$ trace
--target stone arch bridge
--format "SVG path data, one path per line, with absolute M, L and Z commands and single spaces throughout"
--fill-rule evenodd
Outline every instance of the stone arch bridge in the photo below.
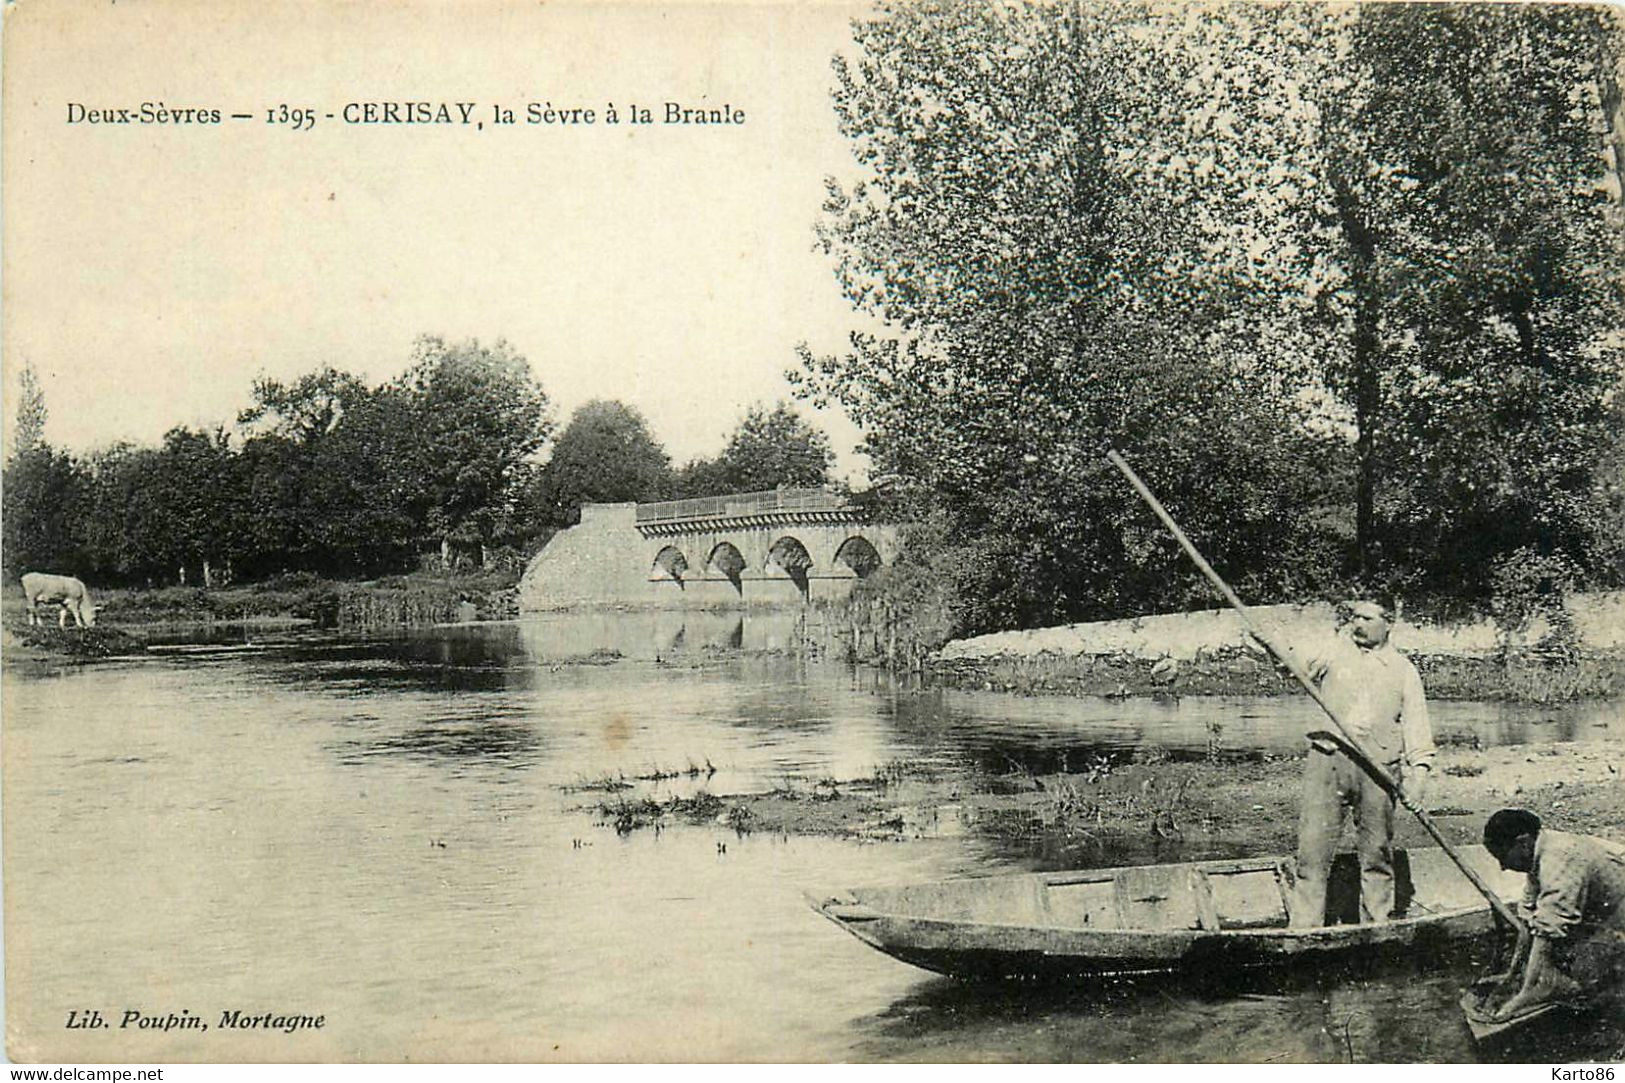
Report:
M 520 609 L 535 610 L 586 604 L 640 604 L 703 608 L 731 605 L 794 604 L 845 597 L 854 582 L 896 558 L 897 527 L 872 522 L 863 505 L 827 489 L 785 489 L 643 504 L 591 504 L 583 506 L 581 523 L 556 535 L 532 561 L 520 585 Z

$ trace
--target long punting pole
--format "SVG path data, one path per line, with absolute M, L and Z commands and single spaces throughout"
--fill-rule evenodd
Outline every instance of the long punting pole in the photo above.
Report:
M 1179 543 L 1194 563 L 1237 613 L 1246 630 L 1262 643 L 1291 673 L 1326 714 L 1338 732 L 1337 741 L 1346 747 L 1365 770 L 1402 805 L 1416 817 L 1423 827 L 1448 855 L 1477 890 L 1486 898 L 1495 914 L 1513 930 L 1522 930 L 1522 923 L 1503 899 L 1480 876 L 1442 834 L 1425 810 L 1407 796 L 1397 781 L 1372 759 L 1347 728 L 1296 659 L 1256 623 L 1247 607 L 1205 559 L 1160 502 L 1117 451 L 1107 451 L 1107 458 L 1124 476 Z

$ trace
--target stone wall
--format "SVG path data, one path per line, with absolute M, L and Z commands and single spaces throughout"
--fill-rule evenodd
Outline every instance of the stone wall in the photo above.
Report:
M 939 654 L 944 661 L 964 660 L 1006 655 L 1102 655 L 1123 654 L 1144 658 L 1193 659 L 1198 653 L 1243 646 L 1248 642 L 1238 616 L 1229 608 L 990 634 L 948 643 Z M 1400 620 L 1392 632 L 1393 643 L 1402 650 L 1423 654 L 1488 655 L 1500 648 L 1499 632 L 1489 619 L 1465 624 L 1441 625 Z M 1595 650 L 1625 650 L 1625 591 L 1574 596 L 1568 603 L 1582 647 Z M 1330 604 L 1261 606 L 1250 609 L 1259 623 L 1298 649 L 1310 651 L 1332 635 L 1336 617 Z M 1548 632 L 1543 622 L 1538 622 L 1520 638 L 1536 642 Z
M 629 604 L 638 600 L 648 589 L 648 562 L 643 558 L 648 545 L 635 528 L 636 503 L 584 505 L 580 523 L 555 534 L 531 561 L 519 584 L 519 606 L 522 612 L 589 604 Z

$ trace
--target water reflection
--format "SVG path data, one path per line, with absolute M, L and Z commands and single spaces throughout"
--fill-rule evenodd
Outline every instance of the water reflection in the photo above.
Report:
M 516 625 L 523 648 L 534 661 L 545 663 L 574 660 L 604 654 L 634 659 L 651 660 L 712 652 L 791 650 L 802 643 L 806 618 L 799 611 L 763 610 L 759 611 L 715 611 L 569 612 L 521 621 Z
M 401 756 L 454 763 L 472 761 L 516 769 L 534 766 L 540 755 L 542 743 L 538 735 L 526 727 L 496 719 L 481 719 L 473 721 L 445 720 L 417 725 L 401 733 L 385 735 L 373 739 L 342 742 L 333 747 L 340 762 L 357 766 L 373 756 Z
M 798 611 L 585 611 L 561 613 L 510 623 L 460 625 L 338 641 L 327 633 L 297 632 L 259 644 L 246 657 L 186 655 L 164 657 L 193 666 L 207 660 L 260 666 L 269 678 L 347 688 L 363 695 L 378 687 L 432 691 L 525 691 L 590 679 L 574 674 L 579 668 L 649 664 L 676 672 L 717 669 L 746 679 L 747 695 L 733 721 L 791 727 L 828 721 L 829 700 L 818 693 L 836 683 L 844 693 L 867 693 L 888 716 L 892 736 L 913 738 L 918 751 L 950 742 L 976 755 L 981 771 L 1008 771 L 1014 766 L 1040 773 L 1063 770 L 1102 752 L 1122 753 L 1149 747 L 1178 756 L 1296 753 L 1305 725 L 1319 719 L 1303 697 L 1188 696 L 1130 698 L 1039 696 L 918 687 L 877 670 L 829 664 L 793 649 L 806 642 L 805 616 Z M 1449 701 L 1430 703 L 1436 738 L 1443 744 L 1496 745 L 1625 739 L 1625 703 L 1617 700 L 1551 705 Z M 741 665 L 741 654 L 781 654 L 768 666 Z M 771 679 L 751 682 L 746 669 L 758 669 Z
M 1051 762 L 1092 749 L 1156 748 L 1172 752 L 1203 753 L 1210 747 L 1228 753 L 1246 752 L 1291 753 L 1301 748 L 1304 725 L 1321 720 L 1305 697 L 1186 696 L 1175 699 L 1080 697 L 1018 697 L 1007 694 L 945 690 L 922 693 L 899 701 L 899 717 L 917 713 L 924 722 L 945 715 L 961 725 L 994 729 L 1009 738 L 1026 740 Z M 1549 705 L 1433 700 L 1429 705 L 1436 739 L 1445 744 L 1501 745 L 1561 741 L 1617 740 L 1625 737 L 1625 705 L 1618 700 Z
M 1423 951 L 1394 947 L 1377 956 L 1331 968 L 1175 977 L 1107 978 L 1069 986 L 930 980 L 875 1014 L 862 1053 L 869 1057 L 943 1060 L 1146 1062 L 1351 1063 L 1471 1062 L 1481 1058 L 1458 1011 L 1460 991 L 1493 963 L 1482 947 L 1459 946 Z M 1567 1055 L 1587 1054 L 1606 1058 L 1620 1043 L 1618 1027 L 1601 1025 L 1568 1035 Z

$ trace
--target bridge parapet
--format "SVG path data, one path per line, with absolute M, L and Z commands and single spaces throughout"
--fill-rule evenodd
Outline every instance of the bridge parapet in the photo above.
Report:
M 635 519 L 636 527 L 645 537 L 673 535 L 704 530 L 733 529 L 800 524 L 860 523 L 867 521 L 866 509 L 854 504 L 844 495 L 824 488 L 774 490 L 638 504 Z

